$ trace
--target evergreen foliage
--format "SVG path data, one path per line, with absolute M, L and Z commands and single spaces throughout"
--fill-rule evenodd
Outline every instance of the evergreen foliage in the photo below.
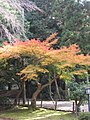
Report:
M 59 41 L 57 45 L 53 46 L 56 48 L 63 46 L 63 45 L 68 46 L 71 44 L 75 43 L 79 45 L 81 49 L 81 50 L 84 54 L 89 53 L 90 47 L 90 40 L 89 42 L 90 34 L 90 1 L 84 1 L 82 2 L 74 0 L 35 0 L 35 3 L 46 12 L 44 14 L 40 14 L 37 12 L 32 12 L 27 14 L 27 19 L 31 18 L 30 19 L 30 34 L 28 34 L 29 39 L 30 38 L 34 37 L 35 38 L 39 38 L 43 40 L 49 35 L 54 32 L 58 32 Z

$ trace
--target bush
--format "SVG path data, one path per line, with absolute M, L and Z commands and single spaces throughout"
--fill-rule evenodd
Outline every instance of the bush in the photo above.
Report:
M 90 120 L 90 113 L 88 112 L 83 112 L 85 113 L 80 113 L 78 119 L 79 120 Z
M 7 97 L 0 97 L 0 109 L 3 110 L 1 109 L 6 109 L 11 107 L 11 102 L 9 98 Z

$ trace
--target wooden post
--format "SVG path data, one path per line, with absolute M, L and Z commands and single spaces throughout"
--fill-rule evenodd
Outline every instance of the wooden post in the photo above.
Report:
M 26 102 L 26 88 L 25 81 L 23 81 L 23 102 L 24 106 Z
M 20 105 L 20 98 L 18 98 L 18 105 Z
M 42 97 L 42 93 L 40 93 L 40 97 L 41 103 L 41 109 L 42 107 L 42 101 L 43 103 Z
M 73 112 L 74 114 L 75 106 L 74 101 L 73 103 Z
M 41 98 L 41 109 L 42 107 L 42 102 L 43 102 Z
M 57 98 L 55 101 L 55 110 L 57 110 Z
M 29 107 L 29 98 L 27 99 L 28 105 Z

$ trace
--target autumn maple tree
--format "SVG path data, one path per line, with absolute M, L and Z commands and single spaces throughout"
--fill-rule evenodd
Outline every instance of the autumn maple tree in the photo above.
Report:
M 69 79 L 72 79 L 73 75 L 73 71 L 76 72 L 74 71 L 81 73 L 86 72 L 82 70 L 77 71 L 77 70 L 72 69 L 72 71 L 69 71 L 70 68 L 74 68 L 77 64 L 81 66 L 83 65 L 87 66 L 90 65 L 90 57 L 89 55 L 85 56 L 81 54 L 80 53 L 79 55 L 80 51 L 79 47 L 75 44 L 68 47 L 63 47 L 57 50 L 52 49 L 52 45 L 56 43 L 57 41 L 56 37 L 57 33 L 54 33 L 44 41 L 42 42 L 41 42 L 38 40 L 33 39 L 22 42 L 21 40 L 15 40 L 15 43 L 12 45 L 6 42 L 5 41 L 3 45 L 0 49 L 0 61 L 6 62 L 8 64 L 7 60 L 8 61 L 10 59 L 18 59 L 22 61 L 23 63 L 23 67 L 19 70 L 20 71 L 16 74 L 21 76 L 21 80 L 23 84 L 23 88 L 25 91 L 25 81 L 30 80 L 34 80 L 34 81 L 37 86 L 37 90 L 33 93 L 31 101 L 31 105 L 32 105 L 34 109 L 36 106 L 36 99 L 38 95 L 43 89 L 44 88 L 49 85 L 57 79 L 57 77 L 63 77 L 63 78 L 68 75 Z M 48 75 L 52 75 L 52 79 L 48 79 L 48 81 L 47 83 L 42 85 L 37 78 L 38 78 L 39 73 L 47 74 Z

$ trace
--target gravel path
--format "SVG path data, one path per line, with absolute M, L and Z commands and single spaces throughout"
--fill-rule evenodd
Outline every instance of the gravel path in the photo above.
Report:
M 57 108 L 56 109 L 58 110 L 69 111 L 73 111 L 73 101 L 57 101 Z M 55 102 L 54 103 L 51 101 L 43 101 L 42 103 L 42 107 L 47 108 L 55 109 Z M 87 104 L 85 105 L 81 105 L 81 108 L 80 106 L 81 111 L 87 112 L 88 110 L 88 105 Z M 41 102 L 39 101 L 37 101 L 37 106 L 41 106 Z M 74 110 L 75 108 L 75 103 L 74 105 Z
M 56 110 L 70 111 L 72 112 L 73 110 L 73 102 L 75 101 L 57 101 L 57 105 Z M 54 102 L 50 101 L 42 101 L 42 107 L 44 108 L 55 109 L 55 100 Z M 88 106 L 86 103 L 85 105 L 81 105 L 80 109 L 82 110 L 80 111 L 87 112 L 88 112 Z M 36 105 L 41 107 L 41 101 L 36 101 Z M 29 99 L 29 104 L 31 104 L 31 102 Z M 75 102 L 74 104 L 74 111 L 75 109 Z M 22 100 L 20 102 L 22 105 Z M 25 103 L 28 104 L 28 102 Z

